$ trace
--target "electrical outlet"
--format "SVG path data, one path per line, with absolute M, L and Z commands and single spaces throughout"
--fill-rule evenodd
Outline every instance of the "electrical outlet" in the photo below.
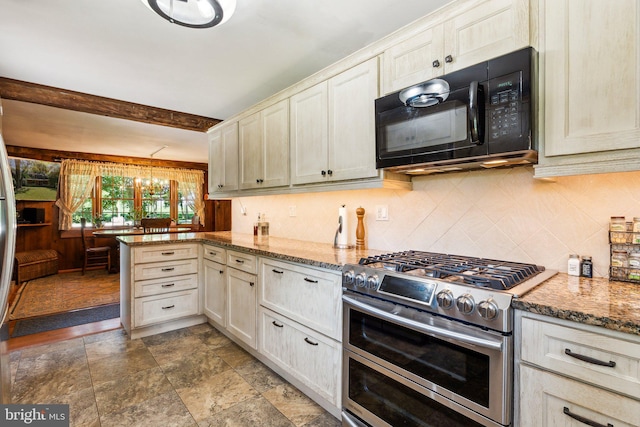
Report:
M 376 205 L 376 221 L 387 221 L 389 220 L 388 213 L 388 205 Z
M 247 212 L 246 207 L 242 206 L 241 207 L 241 214 L 244 216 L 248 215 L 247 214 Z
M 295 205 L 291 205 L 290 207 L 289 205 L 289 217 L 296 217 L 297 215 L 296 207 Z

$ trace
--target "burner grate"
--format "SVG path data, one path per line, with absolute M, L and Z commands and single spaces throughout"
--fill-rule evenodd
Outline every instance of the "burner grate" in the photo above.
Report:
M 460 282 L 475 286 L 501 290 L 509 289 L 544 271 L 545 267 L 529 264 L 446 254 L 410 250 L 362 258 L 358 264 L 376 268 L 380 268 L 441 279 L 453 282 Z

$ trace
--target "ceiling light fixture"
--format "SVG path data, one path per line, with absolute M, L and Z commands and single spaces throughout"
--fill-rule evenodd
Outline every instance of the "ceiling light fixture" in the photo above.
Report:
M 228 20 L 234 12 L 236 7 L 236 0 L 141 0 L 144 4 L 163 18 L 173 23 L 190 28 L 207 28 L 222 24 Z

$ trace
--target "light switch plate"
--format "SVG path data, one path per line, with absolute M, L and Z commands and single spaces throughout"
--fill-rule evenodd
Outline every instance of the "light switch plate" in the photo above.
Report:
M 389 220 L 388 213 L 388 205 L 376 205 L 376 221 L 387 221 Z

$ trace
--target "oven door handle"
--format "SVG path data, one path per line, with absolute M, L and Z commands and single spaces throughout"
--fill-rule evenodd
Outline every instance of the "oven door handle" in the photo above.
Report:
M 474 337 L 437 327 L 429 326 L 413 320 L 400 317 L 393 314 L 361 302 L 343 294 L 343 301 L 357 308 L 367 314 L 373 315 L 396 324 L 410 328 L 424 333 L 431 336 L 445 338 L 484 348 L 498 351 L 502 351 L 503 347 L 502 343 Z

